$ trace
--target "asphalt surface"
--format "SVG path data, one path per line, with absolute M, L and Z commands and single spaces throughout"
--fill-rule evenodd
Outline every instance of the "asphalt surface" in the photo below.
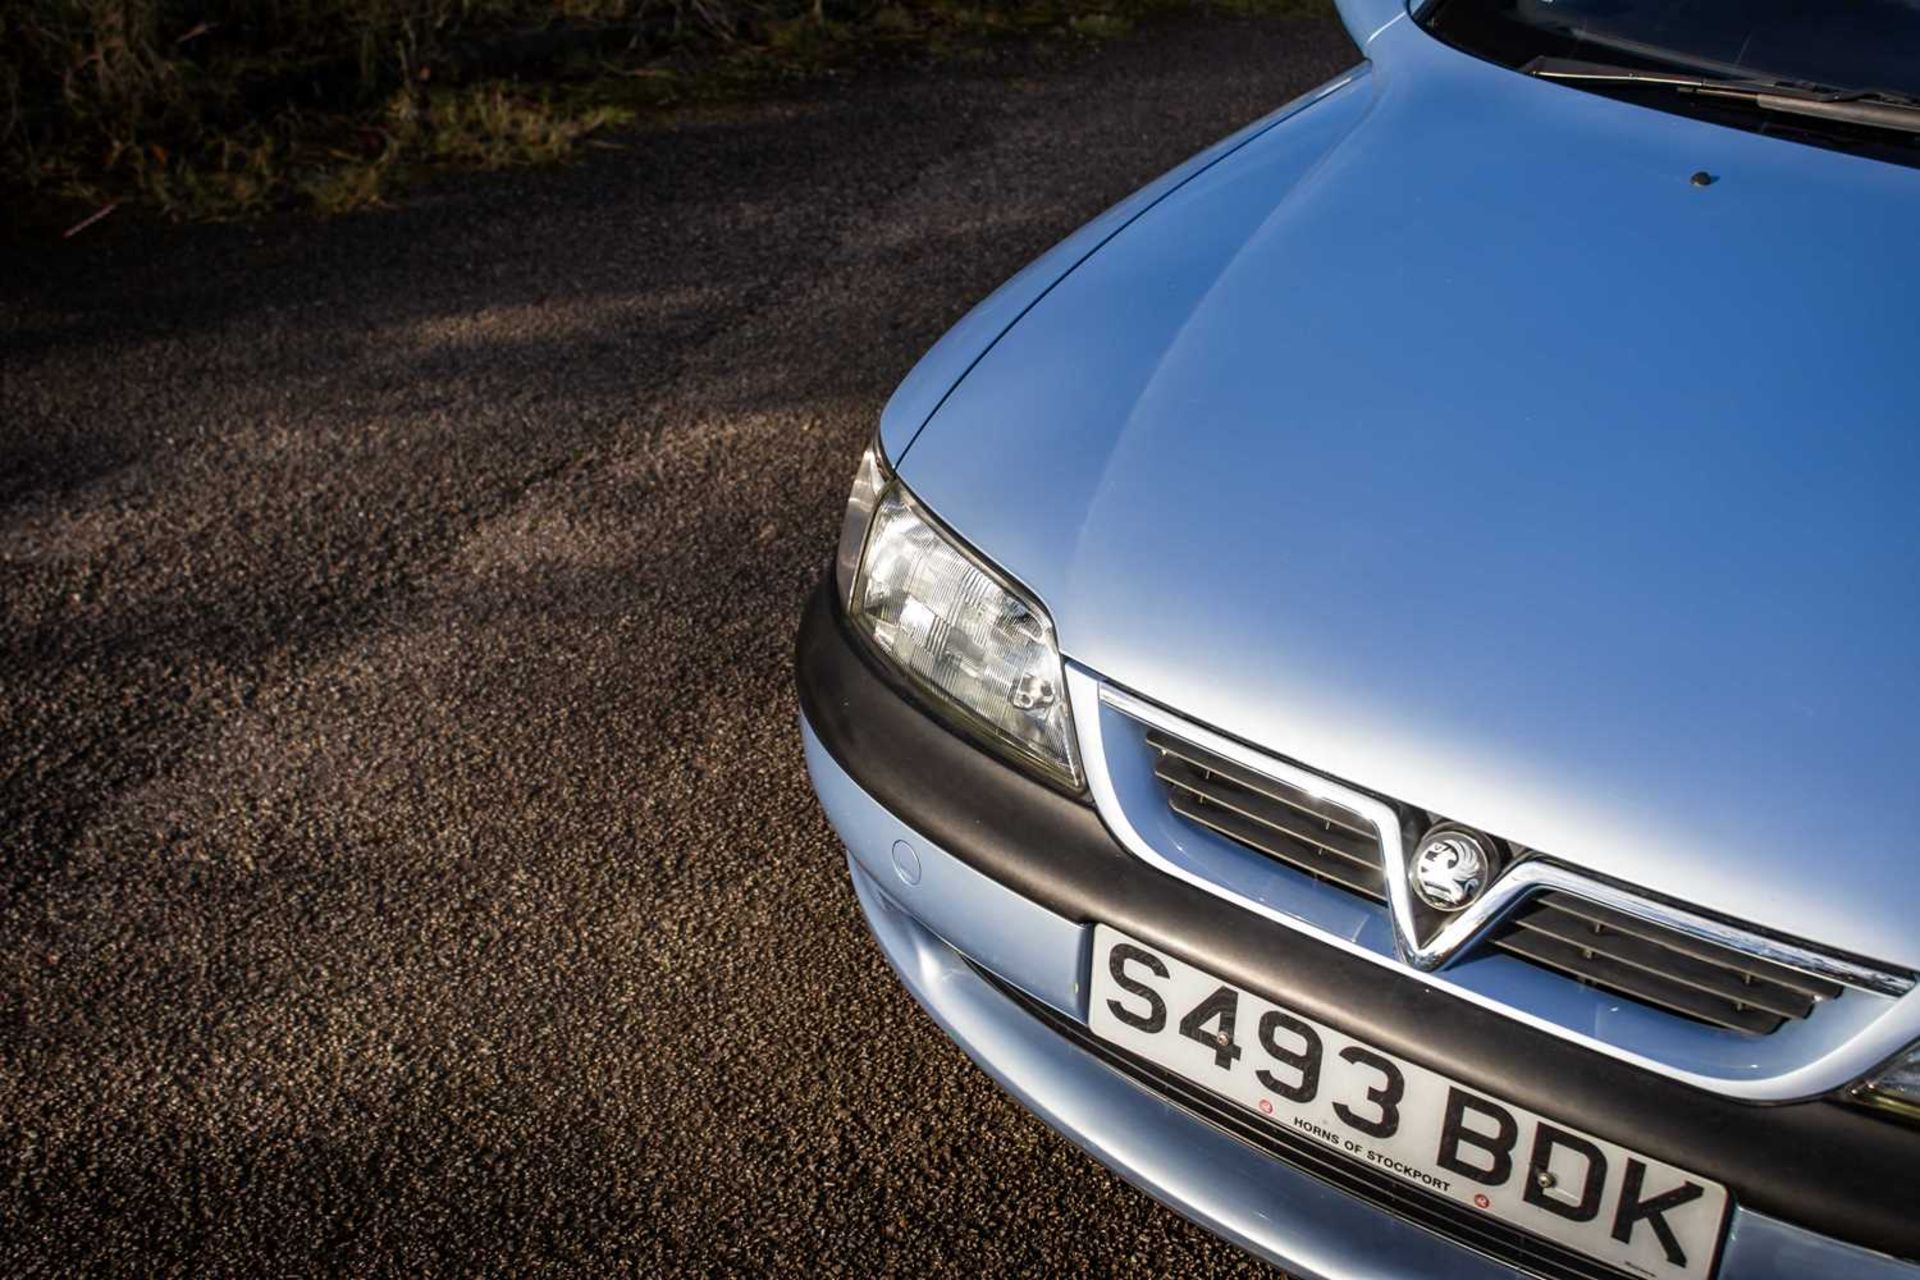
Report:
M 1072 56 L 1025 51 L 942 72 L 890 72 L 631 131 L 568 170 L 455 178 L 373 216 L 175 231 L 107 223 L 69 245 L 0 259 L 0 1263 L 8 1274 L 422 1272 L 1230 1274 L 1254 1265 L 1105 1172 L 1001 1095 L 899 990 L 862 927 L 837 844 L 805 785 L 788 655 L 800 604 L 828 557 L 852 464 L 894 382 L 965 307 L 1070 228 L 1186 155 L 1355 60 L 1332 20 L 1193 18 Z

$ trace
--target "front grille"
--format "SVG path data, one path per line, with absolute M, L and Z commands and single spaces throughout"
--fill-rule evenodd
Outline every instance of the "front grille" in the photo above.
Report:
M 1840 985 L 1595 904 L 1556 890 L 1528 899 L 1493 941 L 1500 949 L 1573 977 L 1582 982 L 1693 1019 L 1748 1034 L 1769 1035 L 1788 1020 L 1807 1018 L 1818 1002 L 1840 996 Z
M 1366 819 L 1341 806 L 1310 795 L 1283 782 L 1250 771 L 1194 745 L 1151 729 L 1146 742 L 1158 752 L 1154 775 L 1168 785 L 1171 809 L 1186 819 L 1305 872 L 1377 901 L 1385 901 L 1384 859 L 1376 831 Z
M 1454 1243 L 1545 1280 L 1620 1280 L 1624 1273 L 1584 1255 L 1455 1204 L 1451 1200 L 1368 1165 L 1361 1165 L 1276 1125 L 1094 1035 L 1083 1023 L 1063 1015 L 970 961 L 975 972 L 1051 1029 L 1146 1089 L 1274 1159 L 1287 1164 Z
M 1587 985 L 1687 1019 L 1746 1035 L 1769 1035 L 1789 1021 L 1807 1018 L 1819 1002 L 1842 995 L 1840 984 L 1556 890 L 1527 899 L 1483 940 L 1512 956 Z M 1338 803 L 1242 765 L 1158 728 L 1147 728 L 1146 743 L 1154 753 L 1154 775 L 1167 786 L 1168 806 L 1180 817 L 1290 867 L 1375 902 L 1387 901 L 1385 857 L 1378 832 L 1366 817 Z M 1399 809 L 1404 823 L 1420 830 L 1432 816 Z

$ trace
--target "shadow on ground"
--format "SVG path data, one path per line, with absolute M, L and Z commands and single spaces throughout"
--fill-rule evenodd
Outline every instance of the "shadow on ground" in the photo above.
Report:
M 863 934 L 834 841 L 805 788 L 790 688 L 790 631 L 831 544 L 851 465 L 890 387 L 948 323 L 1026 259 L 1157 171 L 1350 63 L 1354 51 L 1328 20 L 1191 21 L 1065 61 L 1020 54 L 974 69 L 894 76 L 636 132 L 572 170 L 448 181 L 400 209 L 358 219 L 118 234 L 0 265 L 0 822 L 7 856 L 0 908 L 0 1231 L 15 1270 L 249 1273 L 634 1267 L 648 1271 L 1214 1274 L 1248 1262 L 1121 1185 L 1009 1103 L 899 993 Z

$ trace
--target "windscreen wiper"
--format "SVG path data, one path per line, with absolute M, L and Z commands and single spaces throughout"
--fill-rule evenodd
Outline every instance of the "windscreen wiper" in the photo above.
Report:
M 1730 79 L 1610 65 L 1543 56 L 1534 58 L 1520 69 L 1527 75 L 1563 82 L 1647 87 L 1744 102 L 1764 110 L 1920 134 L 1920 103 L 1900 95 L 1872 90 L 1839 89 L 1762 80 Z

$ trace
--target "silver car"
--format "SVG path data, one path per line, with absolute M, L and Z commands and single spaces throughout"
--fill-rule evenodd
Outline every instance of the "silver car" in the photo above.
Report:
M 836 564 L 805 616 L 797 656 L 808 764 L 874 933 L 909 990 L 974 1059 L 1048 1123 L 1176 1209 L 1303 1276 L 1920 1278 L 1920 871 L 1900 832 L 1920 826 L 1920 234 L 1920 11 L 1911 6 L 1643 0 L 1343 0 L 1365 63 L 1192 160 L 1085 227 L 977 307 L 908 376 L 859 467 Z

